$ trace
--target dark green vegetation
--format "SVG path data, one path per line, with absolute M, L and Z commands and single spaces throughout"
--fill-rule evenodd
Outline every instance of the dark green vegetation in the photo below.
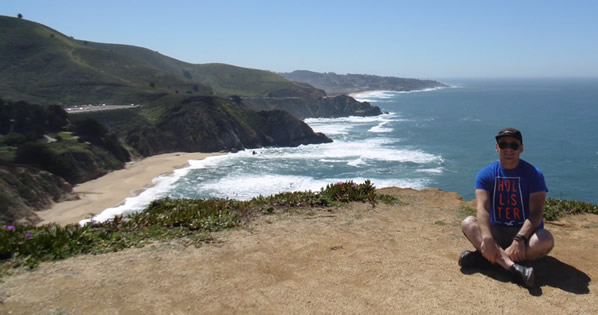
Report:
M 300 70 L 289 73 L 281 73 L 279 74 L 289 80 L 307 84 L 323 90 L 330 95 L 343 94 L 366 91 L 379 90 L 406 91 L 426 89 L 430 88 L 447 87 L 446 85 L 436 81 L 393 77 L 386 77 L 371 75 L 355 74 L 339 75 L 335 73 L 319 73 L 303 70 Z
M 71 198 L 72 185 L 98 177 L 112 170 L 122 168 L 130 158 L 129 150 L 125 149 L 115 133 L 110 133 L 103 125 L 92 119 L 83 119 L 73 123 L 69 119 L 68 114 L 59 106 L 44 107 L 23 102 L 7 102 L 0 100 L 0 220 L 11 222 L 18 220 L 24 220 L 34 223 L 38 220 L 33 211 L 43 209 L 56 202 Z
M 372 107 L 366 102 L 359 102 L 351 97 L 344 95 L 339 95 L 332 97 L 326 97 L 315 100 L 308 98 L 247 98 L 243 100 L 252 108 L 258 110 L 266 110 L 279 109 L 287 111 L 296 117 L 302 119 L 310 117 L 330 117 L 359 116 L 374 116 L 382 114 L 380 107 Z
M 0 275 L 6 274 L 13 268 L 22 266 L 34 268 L 39 262 L 64 259 L 79 254 L 112 252 L 131 247 L 138 247 L 157 240 L 168 240 L 176 238 L 185 238 L 189 243 L 200 245 L 202 241 L 210 239 L 210 232 L 241 226 L 255 216 L 287 212 L 293 209 L 312 210 L 337 206 L 343 203 L 355 201 L 368 202 L 374 206 L 380 199 L 389 204 L 398 201 L 390 196 L 376 194 L 374 185 L 368 181 L 359 185 L 350 181 L 342 183 L 331 184 L 317 192 L 308 191 L 304 192 L 284 193 L 266 197 L 261 196 L 248 201 L 241 201 L 226 199 L 192 200 L 175 200 L 166 198 L 154 201 L 143 211 L 126 217 L 119 217 L 104 223 L 95 223 L 84 226 L 70 225 L 63 227 L 56 225 L 47 225 L 36 227 L 17 225 L 0 225 Z
M 547 220 L 552 221 L 557 220 L 562 217 L 566 215 L 573 214 L 578 214 L 587 213 L 594 214 L 598 215 L 598 205 L 582 201 L 575 201 L 555 199 L 550 198 L 546 200 L 545 206 L 544 217 Z
M 0 160 L 5 166 L 9 163 L 32 166 L 49 172 L 61 177 L 74 184 L 98 177 L 98 172 L 102 174 L 110 170 L 121 168 L 125 162 L 130 160 L 129 152 L 122 146 L 118 138 L 114 133 L 110 133 L 104 126 L 95 120 L 89 118 L 71 122 L 67 113 L 59 106 L 54 105 L 45 107 L 21 101 L 17 102 L 6 102 L 0 99 L 0 146 L 1 150 Z
M 98 121 L 120 136 L 127 145 L 143 156 L 179 151 L 190 152 L 205 152 L 230 151 L 269 146 L 297 146 L 303 144 L 332 142 L 324 134 L 316 133 L 306 124 L 282 110 L 256 111 L 247 109 L 245 105 L 223 98 L 203 96 L 187 97 L 163 97 L 162 103 L 124 110 L 91 112 L 71 115 L 71 120 L 76 123 L 82 120 L 91 118 Z

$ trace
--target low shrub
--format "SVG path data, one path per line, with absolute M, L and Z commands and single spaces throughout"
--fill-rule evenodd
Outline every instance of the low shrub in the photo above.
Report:
M 42 261 L 59 260 L 79 254 L 96 254 L 121 250 L 125 248 L 140 246 L 151 241 L 187 237 L 196 244 L 210 237 L 208 233 L 242 225 L 244 220 L 255 214 L 266 212 L 273 212 L 274 208 L 297 207 L 323 207 L 353 201 L 369 202 L 374 205 L 377 201 L 376 189 L 369 180 L 360 185 L 349 181 L 329 185 L 317 192 L 296 192 L 282 193 L 268 197 L 260 196 L 247 201 L 214 198 L 206 200 L 180 199 L 165 198 L 153 201 L 144 211 L 124 217 L 117 216 L 113 220 L 101 223 L 96 222 L 83 226 L 73 225 L 61 226 L 54 224 L 37 227 L 16 225 L 0 225 L 0 275 L 5 274 L 12 268 L 22 266 L 33 268 Z M 397 203 L 397 199 L 383 194 L 382 201 L 388 203 Z
M 589 213 L 594 214 L 598 214 L 598 205 L 582 201 L 576 201 L 564 200 L 548 198 L 545 203 L 544 218 L 547 220 L 552 221 L 557 220 L 565 215 L 574 214 Z

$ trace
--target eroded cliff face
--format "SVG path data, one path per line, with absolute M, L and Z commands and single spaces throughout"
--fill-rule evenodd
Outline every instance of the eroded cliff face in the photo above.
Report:
M 238 104 L 226 99 L 214 97 L 193 97 L 173 105 L 168 105 L 161 117 L 154 122 L 145 121 L 134 126 L 126 126 L 123 135 L 127 143 L 144 156 L 177 151 L 194 152 L 208 152 L 231 151 L 270 146 L 278 146 L 282 147 L 331 142 L 329 138 L 320 133 L 316 133 L 306 124 L 284 111 L 279 110 L 267 111 L 255 111 L 247 109 L 244 104 Z
M 333 141 L 321 133 L 316 133 L 306 124 L 296 119 L 286 111 L 278 110 L 262 111 L 256 113 L 257 118 L 253 128 L 257 129 L 263 133 L 266 146 L 296 146 L 310 144 L 328 143 Z
M 62 178 L 51 173 L 27 166 L 9 165 L 0 165 L 0 220 L 8 223 L 12 223 L 16 222 L 28 224 L 34 224 L 40 221 L 35 211 L 49 208 L 53 202 L 58 202 L 71 199 L 76 197 L 72 192 L 72 186 Z

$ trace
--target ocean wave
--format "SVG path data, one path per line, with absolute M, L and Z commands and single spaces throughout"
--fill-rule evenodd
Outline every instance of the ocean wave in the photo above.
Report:
M 391 128 L 385 127 L 390 121 L 385 121 L 381 122 L 377 125 L 369 129 L 368 132 L 379 133 L 389 133 L 393 131 L 395 129 Z
M 289 191 L 296 191 L 317 190 L 326 185 L 324 180 L 315 180 L 311 177 L 307 176 L 279 175 L 273 174 L 253 174 L 242 176 L 238 176 L 238 174 L 233 174 L 214 181 L 201 184 L 199 188 L 206 194 L 214 197 L 225 198 L 231 198 L 239 200 L 247 200 L 260 195 L 266 196 Z
M 346 160 L 340 159 L 320 159 L 319 162 L 328 163 L 346 163 Z
M 388 146 L 388 144 L 395 144 L 398 139 L 382 138 L 374 138 L 357 141 L 336 141 L 332 143 L 306 146 L 298 149 L 286 149 L 276 148 L 259 150 L 259 154 L 254 155 L 253 158 L 263 160 L 279 160 L 281 161 L 294 159 L 299 160 L 329 160 L 365 158 L 372 160 L 395 162 L 408 162 L 420 164 L 431 163 L 440 163 L 444 161 L 441 156 L 428 153 L 415 149 L 402 149 L 395 146 Z
M 477 122 L 481 122 L 481 119 L 477 118 L 473 118 L 473 117 L 468 116 L 463 118 L 462 117 L 462 121 L 468 121 Z
M 392 120 L 399 117 L 399 113 L 391 112 L 380 115 L 374 116 L 352 116 L 333 118 L 307 118 L 303 121 L 308 124 L 312 129 L 316 126 L 327 125 L 341 123 L 354 123 L 358 124 L 369 123 L 376 123 L 378 122 Z
M 260 195 L 265 196 L 273 195 L 284 192 L 311 191 L 318 191 L 330 184 L 339 182 L 352 181 L 358 184 L 365 182 L 368 178 L 331 177 L 318 179 L 306 176 L 297 176 L 269 174 L 265 175 L 252 174 L 243 176 L 227 176 L 211 182 L 203 183 L 198 188 L 210 197 L 221 198 L 232 198 L 238 200 L 249 200 Z M 420 178 L 408 179 L 373 179 L 369 179 L 377 188 L 390 187 L 407 187 L 417 189 L 422 189 L 427 187 L 428 180 Z
M 317 160 L 323 162 L 331 162 L 355 160 L 359 158 L 380 161 L 423 164 L 432 163 L 440 163 L 444 162 L 442 156 L 424 152 L 418 149 L 406 148 L 399 147 L 400 139 L 384 137 L 377 137 L 351 141 L 343 140 L 337 140 L 331 143 L 311 145 L 303 145 L 298 147 L 288 148 L 283 147 L 269 148 L 264 148 L 249 150 L 244 150 L 237 153 L 224 156 L 220 156 L 220 160 L 214 160 L 209 164 L 219 165 L 218 162 L 221 161 L 227 165 L 239 165 L 243 160 L 252 161 L 248 165 L 266 160 L 268 164 L 280 162 L 284 164 L 292 160 L 297 160 L 301 161 L 310 160 Z M 209 163 L 199 163 L 199 165 L 205 165 Z M 191 168 L 198 168 L 194 166 Z
M 385 90 L 378 90 L 374 91 L 367 91 L 356 93 L 351 93 L 350 96 L 354 98 L 356 100 L 362 102 L 378 102 L 380 101 L 392 99 L 394 97 L 395 91 Z
M 360 158 L 353 160 L 347 163 L 347 165 L 357 167 L 368 164 L 360 157 Z
M 214 167 L 223 161 L 228 159 L 230 155 L 221 155 L 217 156 L 211 156 L 201 160 L 188 160 L 189 166 L 174 170 L 172 174 L 159 176 L 153 179 L 151 185 L 139 193 L 138 195 L 126 198 L 124 202 L 115 207 L 108 208 L 104 210 L 90 219 L 81 220 L 78 224 L 83 225 L 92 222 L 104 222 L 112 219 L 116 216 L 125 216 L 143 210 L 154 200 L 167 196 L 172 189 L 174 184 L 182 178 L 185 178 L 190 171 L 194 169 L 200 169 Z
M 328 136 L 339 135 L 344 135 L 348 134 L 353 127 L 353 126 L 345 124 L 315 124 L 310 126 L 314 132 L 319 132 L 323 133 Z
M 439 167 L 437 168 L 433 168 L 419 169 L 415 171 L 421 173 L 437 174 L 441 174 L 444 172 L 444 168 L 443 167 Z
M 172 185 L 178 180 L 186 175 L 191 170 L 190 166 L 185 168 L 177 169 L 171 174 L 157 177 L 152 180 L 152 185 L 146 189 L 142 191 L 139 195 L 126 198 L 122 204 L 115 207 L 105 209 L 105 210 L 89 219 L 81 220 L 78 225 L 84 225 L 91 222 L 104 222 L 112 219 L 116 216 L 125 216 L 142 210 L 149 205 L 152 201 L 166 196 L 172 188 Z
M 403 94 L 418 93 L 435 91 L 444 89 L 449 88 L 453 88 L 453 86 L 447 87 L 438 87 L 415 90 L 403 91 L 384 90 L 364 91 L 365 92 L 352 93 L 349 95 L 358 101 L 365 102 L 386 102 L 391 101 L 396 95 Z

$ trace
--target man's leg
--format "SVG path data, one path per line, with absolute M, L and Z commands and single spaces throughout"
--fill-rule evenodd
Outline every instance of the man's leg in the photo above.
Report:
M 515 279 L 526 287 L 531 288 L 535 286 L 535 276 L 533 268 L 524 266 L 513 262 L 503 248 L 496 243 L 499 253 L 499 257 L 497 257 L 496 262 L 511 273 Z M 481 248 L 482 238 L 479 229 L 477 217 L 469 216 L 462 223 L 462 231 L 476 249 L 477 249 L 478 253 L 473 253 L 466 251 L 462 253 L 459 259 L 459 264 L 463 267 L 462 263 L 467 257 L 465 256 L 473 257 L 474 254 L 481 253 Z M 528 257 L 543 254 L 545 255 L 552 248 L 551 245 L 547 252 L 546 250 L 553 236 L 548 231 L 534 234 L 530 240 L 530 246 L 533 246 L 534 250 L 532 251 L 528 251 Z M 495 232 L 497 231 L 493 231 L 493 236 L 496 240 Z
M 473 246 L 481 253 L 481 248 L 482 238 L 479 231 L 478 222 L 476 217 L 472 216 L 469 216 L 463 220 L 461 225 L 463 232 Z M 509 257 L 505 251 L 497 244 L 500 255 L 495 262 L 500 265 L 505 269 L 510 270 L 514 263 Z
M 530 238 L 529 241 L 526 254 L 526 260 L 533 261 L 541 258 L 547 255 L 551 251 L 554 246 L 554 239 L 551 233 L 547 230 L 542 228 L 535 231 Z

